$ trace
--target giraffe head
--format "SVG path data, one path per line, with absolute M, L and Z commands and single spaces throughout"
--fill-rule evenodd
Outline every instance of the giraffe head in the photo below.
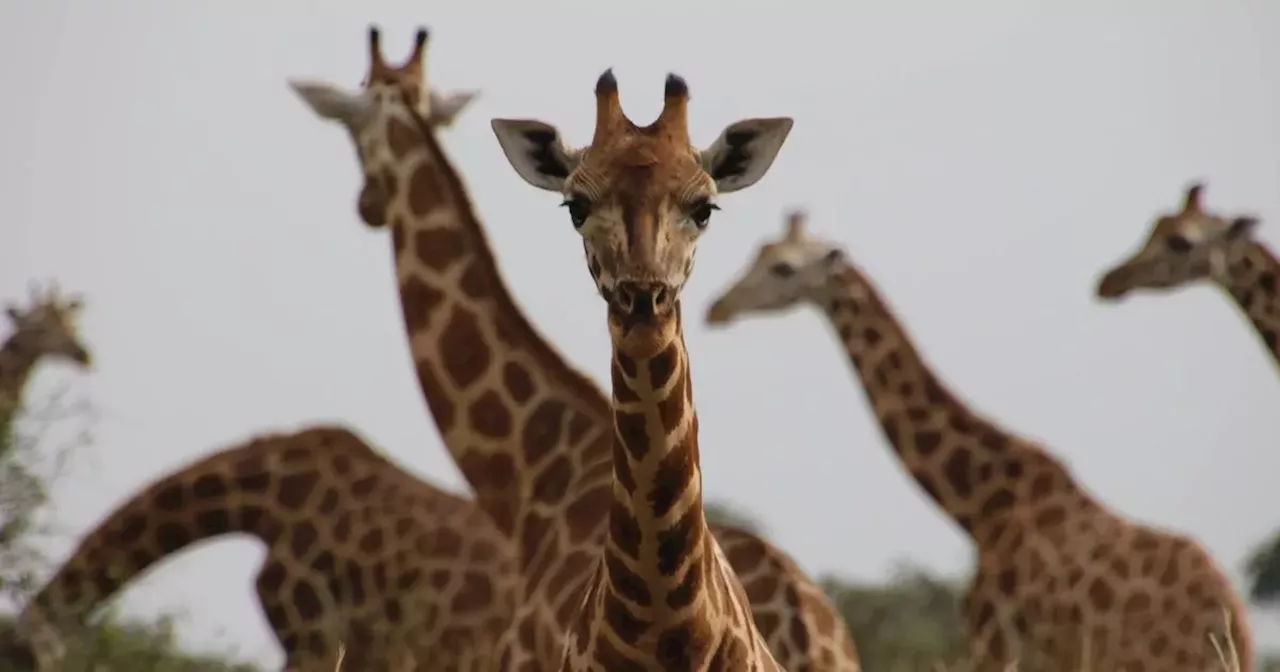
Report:
M 412 51 L 407 60 L 398 66 L 389 64 L 382 56 L 379 29 L 369 27 L 369 68 L 360 90 L 348 90 L 324 81 L 290 80 L 289 85 L 319 117 L 337 122 L 348 130 L 355 143 L 364 181 L 358 201 L 358 210 L 362 220 L 371 227 L 382 227 L 388 222 L 387 209 L 395 189 L 399 160 L 404 157 L 415 136 L 408 128 L 412 125 L 410 111 L 434 127 L 448 126 L 455 120 L 460 111 L 479 94 L 473 90 L 444 96 L 426 88 L 425 82 L 424 55 L 429 33 L 424 27 L 417 30 Z
M 32 287 L 32 303 L 29 309 L 23 310 L 12 304 L 5 308 L 13 327 L 10 343 L 33 355 L 65 358 L 87 369 L 91 364 L 91 356 L 87 347 L 83 344 L 76 325 L 76 319 L 82 308 L 82 300 L 78 297 L 61 297 L 55 286 L 43 291 Z
M 537 120 L 494 119 L 491 125 L 506 156 L 518 175 L 534 187 L 562 194 L 573 227 L 582 236 L 589 269 L 603 298 L 618 314 L 638 317 L 671 313 L 693 267 L 696 244 L 717 208 L 717 195 L 743 189 L 757 183 L 769 169 L 794 124 L 791 118 L 752 118 L 730 124 L 707 150 L 691 146 L 687 123 L 688 87 L 683 79 L 673 74 L 666 79 L 663 110 L 652 124 L 640 128 L 627 117 L 620 106 L 617 80 L 609 69 L 595 83 L 596 119 L 591 145 L 575 149 L 567 146 L 556 126 Z
M 1120 299 L 1135 289 L 1168 290 L 1202 279 L 1221 279 L 1225 273 L 1228 259 L 1238 250 L 1242 250 L 1251 240 L 1259 220 L 1251 216 L 1224 217 L 1206 212 L 1201 205 L 1202 184 L 1196 183 L 1187 187 L 1180 211 L 1159 216 L 1145 242 L 1138 251 L 1103 274 L 1096 291 L 1098 298 L 1109 300 Z
M 820 301 L 828 288 L 831 275 L 843 266 L 845 255 L 839 245 L 808 235 L 805 229 L 807 215 L 801 211 L 794 211 L 788 215 L 784 233 L 779 240 L 764 243 L 745 272 L 712 303 L 706 318 L 708 323 L 714 325 L 726 324 L 745 314 L 780 311 L 804 301 Z

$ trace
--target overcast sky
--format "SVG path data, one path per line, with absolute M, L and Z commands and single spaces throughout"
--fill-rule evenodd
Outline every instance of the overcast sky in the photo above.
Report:
M 644 7 L 558 2 L 313 2 L 301 5 L 43 0 L 0 4 L 0 222 L 0 297 L 22 297 L 31 278 L 52 278 L 89 296 L 84 326 L 100 365 L 90 376 L 48 366 L 36 385 L 44 389 L 67 383 L 101 409 L 94 445 L 58 492 L 59 521 L 69 534 L 52 552 L 64 558 L 75 538 L 145 483 L 202 455 L 262 432 L 346 422 L 412 472 L 450 489 L 463 488 L 424 408 L 407 355 L 386 236 L 365 231 L 353 210 L 359 182 L 350 142 L 339 128 L 319 121 L 285 88 L 286 77 L 318 76 L 355 87 L 365 71 L 367 23 L 380 22 L 389 57 L 405 55 L 419 22 L 433 28 L 428 75 L 441 87 L 484 91 L 443 142 L 471 189 L 518 301 L 567 357 L 604 385 L 610 346 L 578 239 L 553 195 L 533 189 L 514 175 L 488 127 L 491 116 L 539 117 L 557 123 L 575 144 L 591 136 L 594 78 L 614 66 L 628 113 L 642 123 L 658 114 L 664 73 L 684 74 L 692 89 L 690 128 L 701 145 L 739 117 L 791 115 L 797 123 L 770 174 L 751 190 L 725 197 L 685 295 L 687 315 L 698 316 L 793 205 L 810 208 L 814 231 L 840 240 L 875 279 L 946 381 L 1007 427 L 1044 439 L 1100 498 L 1133 517 L 1193 533 L 1235 572 L 1251 544 L 1280 525 L 1273 488 L 1280 465 L 1280 375 L 1247 325 L 1220 293 L 1205 287 L 1108 307 L 1090 297 L 1099 270 L 1134 247 L 1156 211 L 1173 207 L 1190 178 L 1206 179 L 1208 206 L 1280 219 L 1280 8 L 1267 0 L 1039 3 L 990 0 L 967 15 L 943 0 L 847 3 L 838 15 L 828 2 L 793 0 L 786 13 L 754 11 L 730 0 L 650 0 Z M 714 332 L 690 319 L 687 338 L 694 362 L 707 492 L 750 510 L 810 572 L 879 578 L 903 558 L 946 572 L 969 571 L 968 544 L 907 479 L 890 454 L 839 349 L 816 312 L 807 310 Z M 184 609 L 183 635 L 201 646 L 232 646 L 265 663 L 281 660 L 250 592 L 261 547 L 238 539 L 202 549 L 163 566 L 123 597 L 130 613 Z M 1258 616 L 1257 626 L 1276 645 L 1280 628 Z

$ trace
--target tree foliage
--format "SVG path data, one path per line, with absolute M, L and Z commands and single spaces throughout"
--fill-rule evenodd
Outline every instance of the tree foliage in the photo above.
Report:
M 964 653 L 959 607 L 962 592 L 956 583 L 938 577 L 923 569 L 904 565 L 886 582 L 859 582 L 828 576 L 819 581 L 846 621 L 857 645 L 863 669 L 869 672 L 932 670 L 939 664 L 952 664 Z M 707 502 L 706 515 L 711 522 L 727 523 L 760 532 L 761 526 L 747 513 L 723 503 Z
M 22 605 L 33 591 L 37 577 L 51 574 L 46 558 L 39 552 L 37 542 L 41 529 L 37 522 L 42 509 L 50 503 L 50 475 L 42 474 L 39 465 L 45 462 L 37 437 L 19 431 L 27 423 L 14 422 L 0 428 L 0 598 L 7 604 Z M 231 662 L 228 656 L 194 654 L 184 651 L 177 641 L 172 616 L 164 616 L 151 620 L 124 619 L 110 613 L 75 633 L 67 633 L 68 655 L 63 669 L 69 672 L 253 672 L 257 667 Z M 30 655 L 17 636 L 14 614 L 0 614 L 0 670 L 22 672 L 35 669 Z
M 763 526 L 754 517 L 731 504 L 717 501 L 707 501 L 704 506 L 704 515 L 707 521 L 714 524 L 728 525 L 746 530 L 758 534 L 763 534 Z
M 1249 583 L 1249 596 L 1251 601 L 1260 606 L 1274 607 L 1280 604 L 1280 531 L 1257 546 L 1246 562 L 1245 570 Z

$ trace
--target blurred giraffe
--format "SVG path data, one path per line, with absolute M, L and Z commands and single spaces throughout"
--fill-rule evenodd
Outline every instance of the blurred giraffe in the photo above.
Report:
M 62 297 L 53 285 L 42 291 L 33 285 L 31 292 L 31 304 L 26 310 L 12 304 L 6 306 L 6 313 L 14 328 L 0 348 L 0 431 L 8 431 L 15 413 L 20 409 L 24 390 L 37 364 L 44 357 L 66 359 L 85 370 L 91 366 L 91 356 L 79 333 L 75 320 L 84 305 L 79 297 Z
M 61 634 L 81 628 L 93 610 L 158 564 L 198 544 L 238 533 L 258 538 L 268 550 L 254 584 L 257 597 L 292 672 L 332 672 L 341 646 L 344 650 L 344 671 L 413 670 L 436 672 L 488 672 L 494 643 L 512 617 L 516 573 L 507 540 L 471 501 L 437 489 L 403 471 L 344 427 L 323 425 L 288 434 L 266 434 L 218 452 L 155 481 L 118 508 L 83 539 L 72 555 L 26 606 L 21 621 L 41 671 L 63 670 L 66 650 Z
M 1102 300 L 1116 302 L 1136 292 L 1167 292 L 1203 281 L 1210 282 L 1226 292 L 1250 321 L 1273 360 L 1280 361 L 1280 262 L 1267 244 L 1254 237 L 1260 219 L 1251 215 L 1226 216 L 1206 211 L 1201 204 L 1203 184 L 1195 183 L 1186 188 L 1179 211 L 1158 215 L 1140 249 L 1104 273 L 1097 286 L 1096 295 Z
M 764 243 L 743 274 L 713 302 L 706 317 L 710 324 L 724 325 L 751 314 L 775 313 L 805 303 L 824 311 L 863 386 L 874 413 L 897 456 L 922 489 L 974 541 L 978 565 L 964 604 L 972 664 L 978 670 L 1001 670 L 1017 660 L 1020 671 L 1125 670 L 1131 672 L 1203 672 L 1221 668 L 1211 637 L 1224 644 L 1229 637 L 1238 648 L 1245 671 L 1253 668 L 1253 649 L 1247 612 L 1227 577 L 1201 545 L 1188 537 L 1138 524 L 1109 509 L 1081 485 L 1067 467 L 1036 441 L 1012 434 L 968 406 L 940 380 L 866 274 L 851 262 L 841 246 L 807 234 L 803 213 L 792 213 L 781 239 Z

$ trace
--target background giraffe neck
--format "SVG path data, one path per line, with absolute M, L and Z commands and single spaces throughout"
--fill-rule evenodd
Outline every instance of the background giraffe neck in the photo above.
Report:
M 609 512 L 609 535 L 605 547 L 605 572 L 612 594 L 623 599 L 607 608 L 624 606 L 631 616 L 649 624 L 665 617 L 684 620 L 716 579 L 707 562 L 713 557 L 703 506 L 696 411 L 693 404 L 690 372 L 678 305 L 674 316 L 657 325 L 655 319 L 634 327 L 610 321 L 614 347 L 611 367 L 614 416 L 614 473 L 613 502 Z M 628 337 L 641 330 L 659 332 L 664 345 L 651 356 L 636 356 L 628 346 Z
M 1016 504 L 1039 507 L 1052 503 L 1056 507 L 1068 500 L 1075 506 L 1082 505 L 1080 492 L 1064 465 L 1039 447 L 1010 434 L 972 410 L 938 379 L 879 293 L 860 270 L 848 263 L 833 273 L 823 307 L 846 349 L 887 439 L 909 473 L 925 491 L 960 527 L 982 544 L 989 541 L 978 528 L 985 523 L 994 522 Z
M 76 551 L 31 601 L 61 624 L 73 625 L 82 621 L 91 611 L 158 562 L 204 540 L 234 533 L 246 533 L 270 545 L 287 532 L 291 516 L 294 522 L 313 518 L 317 512 L 303 510 L 303 503 L 319 483 L 318 469 L 324 469 L 329 460 L 366 460 L 347 443 L 354 437 L 344 430 L 319 428 L 292 435 L 266 435 L 218 452 L 174 472 L 149 485 L 118 508 L 82 539 Z M 296 491 L 290 492 L 285 480 L 292 480 Z
M 38 353 L 33 349 L 25 348 L 16 334 L 10 336 L 0 348 L 0 431 L 7 432 L 14 415 L 20 408 L 23 393 L 38 358 Z
M 1280 365 L 1280 263 L 1272 251 L 1263 243 L 1255 242 L 1243 247 L 1242 252 L 1232 258 L 1229 263 L 1227 279 L 1222 283 L 1224 287 L 1236 301 L 1253 325 L 1273 359 Z
M 395 265 L 407 333 L 421 389 L 449 452 L 476 494 L 478 504 L 509 534 L 521 535 L 521 513 L 529 511 L 543 489 L 535 480 L 568 453 L 572 470 L 586 469 L 576 458 L 609 427 L 609 403 L 590 380 L 569 366 L 529 323 L 508 290 L 464 184 L 433 135 L 406 115 L 390 119 L 387 135 L 397 163 L 382 179 L 391 196 L 388 211 L 392 228 Z

